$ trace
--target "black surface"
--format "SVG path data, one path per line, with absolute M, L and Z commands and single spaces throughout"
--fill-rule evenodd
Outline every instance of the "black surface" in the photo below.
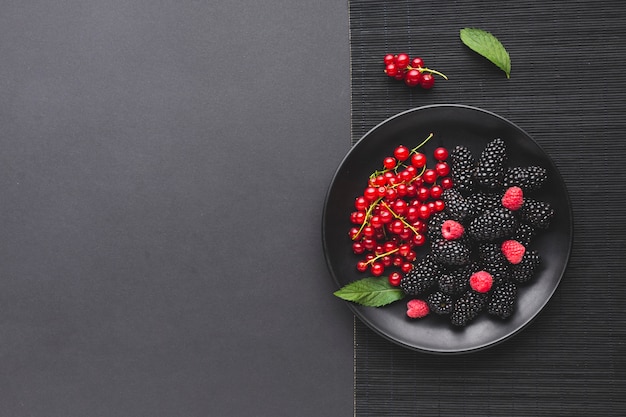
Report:
M 0 415 L 13 417 L 158 416 L 350 416 L 353 407 L 352 314 L 333 298 L 320 243 L 321 204 L 333 171 L 349 148 L 349 74 L 347 2 L 143 0 L 2 1 L 0 5 L 0 358 Z
M 623 278 L 626 267 L 626 200 L 623 193 L 626 174 L 624 133 L 625 129 L 626 74 L 621 64 L 626 56 L 625 25 L 626 3 L 615 1 L 497 2 L 493 1 L 437 3 L 354 0 L 350 2 L 352 75 L 352 137 L 354 142 L 387 117 L 413 107 L 441 103 L 457 103 L 478 106 L 507 118 L 529 133 L 553 159 L 566 184 L 572 203 L 575 231 L 570 264 L 553 298 L 529 327 L 516 336 L 488 350 L 459 356 L 439 356 L 410 351 L 387 341 L 357 321 L 355 332 L 355 412 L 358 417 L 435 415 L 442 416 L 582 416 L 595 415 L 618 416 L 626 415 L 626 324 L 623 307 L 626 302 L 626 285 Z M 445 73 L 450 81 L 438 80 L 431 91 L 412 90 L 382 74 L 382 56 L 389 52 L 405 52 L 423 57 L 427 65 Z M 492 32 L 504 43 L 512 58 L 511 78 L 507 80 L 503 72 L 464 46 L 458 38 L 459 29 L 472 25 Z
M 336 172 L 326 200 L 323 221 L 323 241 L 328 264 L 338 288 L 372 274 L 358 272 L 354 264 L 364 256 L 353 255 L 347 232 L 353 225 L 349 221 L 350 213 L 354 211 L 354 199 L 362 194 L 371 173 L 382 168 L 382 160 L 393 153 L 393 149 L 401 143 L 411 149 L 419 145 L 431 132 L 434 136 L 419 150 L 429 156 L 436 147 L 443 146 L 450 150 L 459 145 L 465 146 L 475 155 L 479 155 L 488 142 L 496 138 L 503 138 L 507 151 L 508 166 L 523 166 L 538 165 L 546 169 L 548 179 L 540 191 L 525 196 L 548 202 L 557 214 L 547 231 L 539 232 L 528 249 L 538 251 L 542 260 L 541 267 L 531 283 L 520 286 L 515 313 L 508 321 L 496 320 L 484 313 L 464 329 L 455 328 L 446 317 L 430 317 L 415 322 L 406 318 L 406 303 L 409 297 L 382 308 L 365 307 L 349 303 L 358 318 L 372 329 L 390 340 L 408 348 L 437 353 L 466 353 L 489 347 L 510 337 L 529 324 L 551 298 L 559 283 L 569 259 L 572 237 L 572 217 L 569 197 L 564 183 L 553 162 L 530 136 L 512 123 L 494 114 L 473 107 L 454 105 L 433 105 L 405 111 L 381 123 L 365 135 L 350 151 Z M 428 244 L 418 249 L 418 259 L 429 251 Z

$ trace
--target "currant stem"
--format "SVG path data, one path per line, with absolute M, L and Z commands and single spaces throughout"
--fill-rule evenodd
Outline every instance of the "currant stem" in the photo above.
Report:
M 422 142 L 410 151 L 412 152 L 410 153 L 416 153 L 419 148 L 420 148 L 428 142 L 434 135 L 433 133 L 430 133 L 428 137 Z
M 396 248 L 392 250 L 385 253 L 380 254 L 371 259 L 366 262 L 366 265 L 370 265 L 375 262 L 375 261 L 384 257 L 392 254 L 400 250 L 398 249 L 400 248 Z
M 372 211 L 377 204 L 382 200 L 382 197 L 379 197 L 378 199 L 371 203 L 366 211 L 365 216 L 365 218 L 358 231 L 352 239 L 353 240 L 357 240 L 363 229 L 369 224 L 369 220 L 371 216 Z
M 438 75 L 445 79 L 446 80 L 448 80 L 448 77 L 444 74 L 438 71 L 432 69 L 420 67 L 415 68 L 410 66 L 409 65 L 408 69 L 417 69 L 420 73 L 425 72 L 426 72 Z
M 417 235 L 419 236 L 420 234 L 418 231 L 401 216 L 394 212 L 392 208 L 388 206 L 385 202 L 381 202 L 397 220 L 398 218 L 403 224 Z

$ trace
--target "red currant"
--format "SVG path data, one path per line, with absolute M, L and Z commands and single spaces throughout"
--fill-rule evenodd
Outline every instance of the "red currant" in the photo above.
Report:
M 356 266 L 357 270 L 361 272 L 365 272 L 367 270 L 369 266 L 367 262 L 365 261 L 359 261 Z
M 391 169 L 395 168 L 396 164 L 396 159 L 392 157 L 386 157 L 383 162 L 383 166 L 387 169 Z
M 445 207 L 445 202 L 442 200 L 435 200 L 434 202 L 435 210 L 438 212 L 443 211 Z
M 372 201 L 376 199 L 378 195 L 378 192 L 376 188 L 372 187 L 367 187 L 364 192 L 364 198 L 369 201 Z
M 410 65 L 414 68 L 423 68 L 424 66 L 424 62 L 421 57 L 416 57 L 412 59 Z
M 430 89 L 434 86 L 435 82 L 435 79 L 433 75 L 429 73 L 423 73 L 421 79 L 421 87 L 425 89 Z
M 384 266 L 382 263 L 378 262 L 373 262 L 370 267 L 370 272 L 371 270 L 372 275 L 376 276 L 380 276 L 383 274 L 384 270 Z
M 395 62 L 397 66 L 399 69 L 403 69 L 407 68 L 410 62 L 410 57 L 405 53 L 399 53 L 395 58 Z
M 365 249 L 361 242 L 354 242 L 352 246 L 353 252 L 355 254 L 360 254 L 364 253 Z
M 423 219 L 427 219 L 430 217 L 431 213 L 431 211 L 428 205 L 426 204 L 419 206 L 419 216 Z
M 400 267 L 400 270 L 401 268 L 402 272 L 407 273 L 411 271 L 413 267 L 413 264 L 409 262 L 404 262 Z
M 410 150 L 406 147 L 402 145 L 400 145 L 394 150 L 394 154 L 395 158 L 399 161 L 404 161 L 408 158 L 410 154 Z
M 434 199 L 436 199 L 440 198 L 443 192 L 443 187 L 442 187 L 439 185 L 433 185 L 430 189 L 430 197 Z
M 445 162 L 440 162 L 436 164 L 435 169 L 435 170 L 439 176 L 443 177 L 447 176 L 450 172 L 450 166 Z
M 418 234 L 413 237 L 412 241 L 415 246 L 422 246 L 426 242 L 426 238 L 424 234 Z
M 395 287 L 399 286 L 401 282 L 402 276 L 399 272 L 395 271 L 391 273 L 388 278 L 390 285 L 394 286 Z
M 394 63 L 395 59 L 395 56 L 392 54 L 386 54 L 384 57 L 384 64 L 387 65 L 391 63 Z
M 398 73 L 399 72 L 397 67 L 395 63 L 390 63 L 386 65 L 385 70 L 386 74 L 390 77 L 395 77 Z
M 417 153 L 413 154 L 411 158 L 411 163 L 414 167 L 419 168 L 421 168 L 425 166 L 427 161 L 426 156 L 422 153 Z
M 405 79 L 405 83 L 409 86 L 413 87 L 419 85 L 419 84 L 421 80 L 421 73 L 416 69 L 410 69 L 406 74 Z
M 437 173 L 435 170 L 431 169 L 427 169 L 424 173 L 423 176 L 424 182 L 431 184 L 435 182 L 437 178 Z
M 449 189 L 453 187 L 453 181 L 450 177 L 446 177 L 446 178 L 441 179 L 440 183 L 443 188 L 445 189 Z
M 439 147 L 434 150 L 434 156 L 437 161 L 444 161 L 448 158 L 449 154 L 447 149 L 443 147 Z

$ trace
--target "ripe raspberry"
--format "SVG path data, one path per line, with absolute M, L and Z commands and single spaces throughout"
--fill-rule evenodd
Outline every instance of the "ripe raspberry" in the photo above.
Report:
M 429 314 L 429 309 L 428 305 L 424 300 L 418 299 L 412 299 L 407 304 L 407 316 L 411 318 L 423 318 Z
M 479 242 L 492 241 L 509 236 L 518 228 L 518 222 L 510 210 L 502 207 L 487 211 L 472 220 L 467 228 L 468 234 L 474 239 Z
M 526 199 L 519 211 L 520 216 L 523 221 L 538 229 L 544 229 L 548 228 L 554 215 L 554 211 L 550 204 L 547 202 L 531 199 Z
M 487 144 L 485 148 L 480 155 L 475 173 L 475 179 L 478 184 L 488 188 L 496 188 L 501 186 L 505 171 L 506 153 L 506 147 L 504 142 L 501 138 L 497 138 Z
M 513 167 L 508 169 L 505 173 L 503 181 L 504 186 L 507 187 L 515 186 L 519 187 L 526 192 L 534 191 L 542 187 L 543 183 L 547 180 L 546 169 L 538 166 L 529 166 L 527 167 Z
M 444 239 L 449 240 L 457 240 L 463 235 L 464 231 L 464 227 L 459 223 L 453 220 L 446 220 L 442 225 L 441 232 Z
M 526 248 L 520 243 L 514 240 L 507 240 L 502 243 L 501 248 L 502 252 L 508 261 L 512 264 L 519 264 L 523 258 Z
M 502 205 L 510 210 L 515 211 L 519 209 L 522 205 L 524 200 L 523 197 L 523 191 L 520 187 L 514 186 L 508 188 L 502 198 Z
M 451 321 L 454 326 L 464 327 L 471 321 L 476 318 L 481 311 L 485 308 L 488 297 L 487 294 L 482 293 L 478 293 L 472 290 L 469 290 L 457 299 L 451 312 Z
M 510 282 L 505 282 L 495 288 L 491 293 L 489 302 L 487 308 L 488 313 L 499 317 L 503 319 L 510 317 L 512 315 L 517 294 L 517 284 Z
M 487 293 L 491 288 L 493 284 L 493 280 L 492 275 L 485 271 L 478 271 L 473 274 L 470 278 L 470 287 L 475 291 L 479 293 Z
M 451 176 L 456 188 L 461 191 L 471 191 L 473 188 L 473 179 L 476 162 L 470 150 L 463 146 L 457 146 L 449 154 L 451 170 Z

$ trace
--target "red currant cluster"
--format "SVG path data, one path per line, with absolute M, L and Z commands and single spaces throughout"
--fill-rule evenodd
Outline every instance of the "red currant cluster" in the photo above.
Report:
M 352 242 L 352 250 L 357 255 L 364 255 L 363 259 L 357 262 L 356 269 L 362 272 L 369 271 L 374 276 L 380 276 L 391 269 L 388 278 L 392 286 L 399 286 L 403 273 L 409 273 L 417 257 L 416 248 L 425 244 L 426 238 L 427 222 L 431 215 L 444 209 L 445 204 L 441 197 L 444 190 L 452 187 L 452 180 L 449 176 L 451 167 L 446 162 L 448 151 L 442 147 L 436 148 L 433 155 L 436 161 L 434 168 L 427 168 L 427 156 L 417 150 L 434 135 L 430 134 L 427 139 L 415 148 L 410 149 L 403 145 L 396 146 L 392 156 L 388 156 L 383 159 L 383 169 L 376 171 L 370 175 L 367 186 L 362 194 L 355 199 L 355 211 L 351 213 L 350 219 L 353 225 L 349 232 Z
M 401 53 L 396 55 L 390 54 L 385 55 L 384 59 L 385 69 L 385 73 L 390 77 L 400 80 L 404 80 L 406 85 L 412 87 L 419 86 L 425 89 L 429 89 L 433 87 L 435 82 L 434 74 L 438 75 L 447 80 L 447 77 L 442 73 L 425 67 L 422 58 L 416 57 L 411 59 L 409 55 L 405 53 Z

